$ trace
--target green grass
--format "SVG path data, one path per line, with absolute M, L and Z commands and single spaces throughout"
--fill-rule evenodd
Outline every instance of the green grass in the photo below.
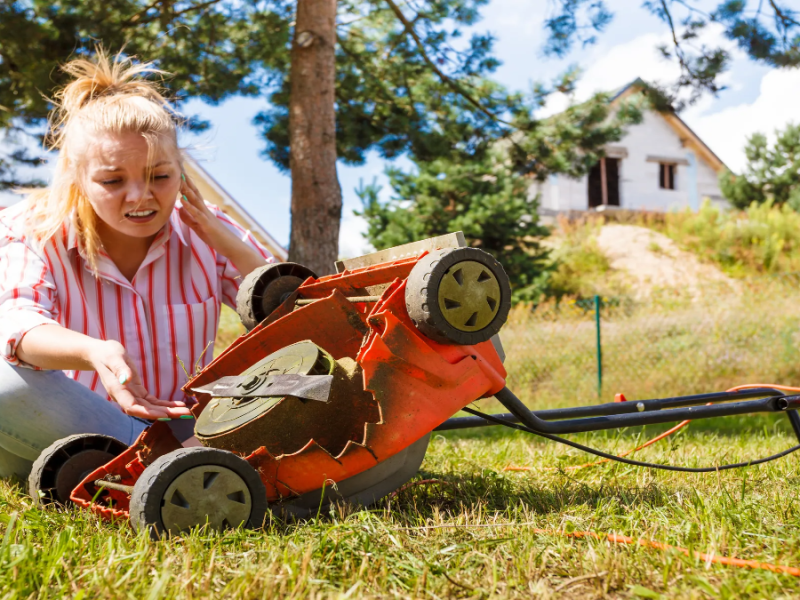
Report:
M 800 598 L 800 577 L 710 564 L 677 553 L 534 532 L 536 528 L 570 532 L 586 530 L 642 537 L 698 551 L 800 567 L 800 455 L 760 466 L 713 474 L 678 474 L 613 464 L 575 471 L 559 469 L 592 460 L 580 452 L 522 433 L 491 428 L 434 435 L 418 479 L 434 479 L 440 482 L 411 487 L 366 512 L 339 506 L 304 522 L 269 521 L 263 530 L 207 534 L 200 532 L 159 543 L 134 533 L 127 523 L 106 523 L 85 512 L 36 509 L 18 482 L 0 480 L 0 600 L 15 598 L 395 598 L 495 597 L 504 598 Z M 800 306 L 792 286 L 770 282 L 715 296 L 710 292 L 701 299 L 666 295 L 647 305 L 623 304 L 604 309 L 607 395 L 622 390 L 631 397 L 713 390 L 759 378 L 800 384 L 798 345 Z M 594 321 L 576 305 L 545 306 L 535 313 L 518 309 L 504 330 L 510 386 L 535 407 L 595 402 Z M 786 420 L 761 415 L 699 422 L 637 455 L 640 459 L 691 466 L 720 464 L 764 456 L 794 444 Z M 621 452 L 664 430 L 664 426 L 573 436 L 578 441 L 612 452 Z M 235 315 L 223 313 L 223 344 L 237 334 Z M 509 465 L 531 467 L 530 472 L 503 471 Z
M 106 524 L 85 513 L 36 509 L 17 484 L 0 481 L 0 597 L 150 598 L 403 597 L 600 598 L 604 597 L 687 598 L 796 598 L 800 593 L 800 579 L 768 572 L 705 564 L 680 554 L 534 533 L 532 527 L 621 533 L 703 551 L 800 566 L 800 485 L 796 457 L 734 472 L 702 475 L 672 474 L 616 465 L 569 472 L 547 469 L 585 461 L 584 455 L 522 434 L 486 430 L 435 436 L 419 476 L 445 482 L 410 488 L 370 511 L 351 512 L 341 508 L 300 523 L 269 522 L 263 531 L 240 531 L 217 535 L 194 534 L 158 543 L 137 535 L 124 523 Z M 786 429 L 765 418 L 751 423 L 741 419 L 721 434 L 690 429 L 642 455 L 651 460 L 696 464 L 744 459 L 780 449 L 793 443 Z M 577 438 L 609 450 L 622 450 L 635 442 L 636 431 L 619 436 L 599 434 Z M 507 464 L 532 466 L 530 474 L 502 472 Z M 555 592 L 572 578 L 597 574 Z

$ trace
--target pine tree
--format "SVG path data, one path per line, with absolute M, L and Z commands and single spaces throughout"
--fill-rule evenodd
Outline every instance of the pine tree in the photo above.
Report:
M 727 170 L 721 174 L 719 180 L 722 193 L 736 208 L 745 209 L 752 203 L 772 202 L 779 205 L 787 204 L 800 212 L 800 125 L 788 124 L 785 130 L 776 132 L 776 142 L 771 147 L 764 133 L 756 133 L 749 137 L 745 147 L 746 165 L 743 173 L 737 176 Z

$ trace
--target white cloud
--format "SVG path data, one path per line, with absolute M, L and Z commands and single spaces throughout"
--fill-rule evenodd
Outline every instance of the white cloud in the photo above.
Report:
M 339 244 L 339 255 L 343 258 L 351 258 L 363 255 L 375 251 L 362 235 L 367 229 L 367 222 L 362 218 L 355 215 L 350 211 L 344 210 L 340 227 Z
M 747 137 L 756 132 L 766 133 L 774 139 L 774 130 L 783 128 L 790 122 L 800 123 L 800 70 L 772 70 L 761 79 L 759 96 L 751 103 L 744 103 L 726 108 L 717 112 L 706 111 L 705 114 L 688 111 L 684 118 L 689 125 L 733 171 L 740 171 L 744 166 L 746 161 L 743 150 Z

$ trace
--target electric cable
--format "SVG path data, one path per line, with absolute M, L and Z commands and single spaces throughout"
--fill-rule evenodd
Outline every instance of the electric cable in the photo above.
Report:
M 555 435 L 539 432 L 522 425 L 503 420 L 477 410 L 465 406 L 464 411 L 497 424 L 536 435 L 580 450 L 609 460 L 637 466 L 652 468 L 670 471 L 698 473 L 714 472 L 757 465 L 779 459 L 800 449 L 800 444 L 791 447 L 781 452 L 760 459 L 711 467 L 681 467 L 633 460 L 607 453 Z

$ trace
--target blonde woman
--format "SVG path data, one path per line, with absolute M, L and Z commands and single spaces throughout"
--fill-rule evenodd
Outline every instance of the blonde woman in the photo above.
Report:
M 33 193 L 23 202 L 0 213 L 0 350 L 4 360 L 0 360 L 0 476 L 26 475 L 39 452 L 56 440 L 75 433 L 104 433 L 130 444 L 153 419 L 177 419 L 190 413 L 181 387 L 187 379 L 183 370 L 205 365 L 211 358 L 210 346 L 216 335 L 221 301 L 233 306 L 240 276 L 274 259 L 246 230 L 204 200 L 183 171 L 177 139 L 177 119 L 156 85 L 142 77 L 155 69 L 98 52 L 94 61 L 76 60 L 63 67 L 74 79 L 56 95 L 57 107 L 51 124 L 52 144 L 59 152 L 51 187 Z

